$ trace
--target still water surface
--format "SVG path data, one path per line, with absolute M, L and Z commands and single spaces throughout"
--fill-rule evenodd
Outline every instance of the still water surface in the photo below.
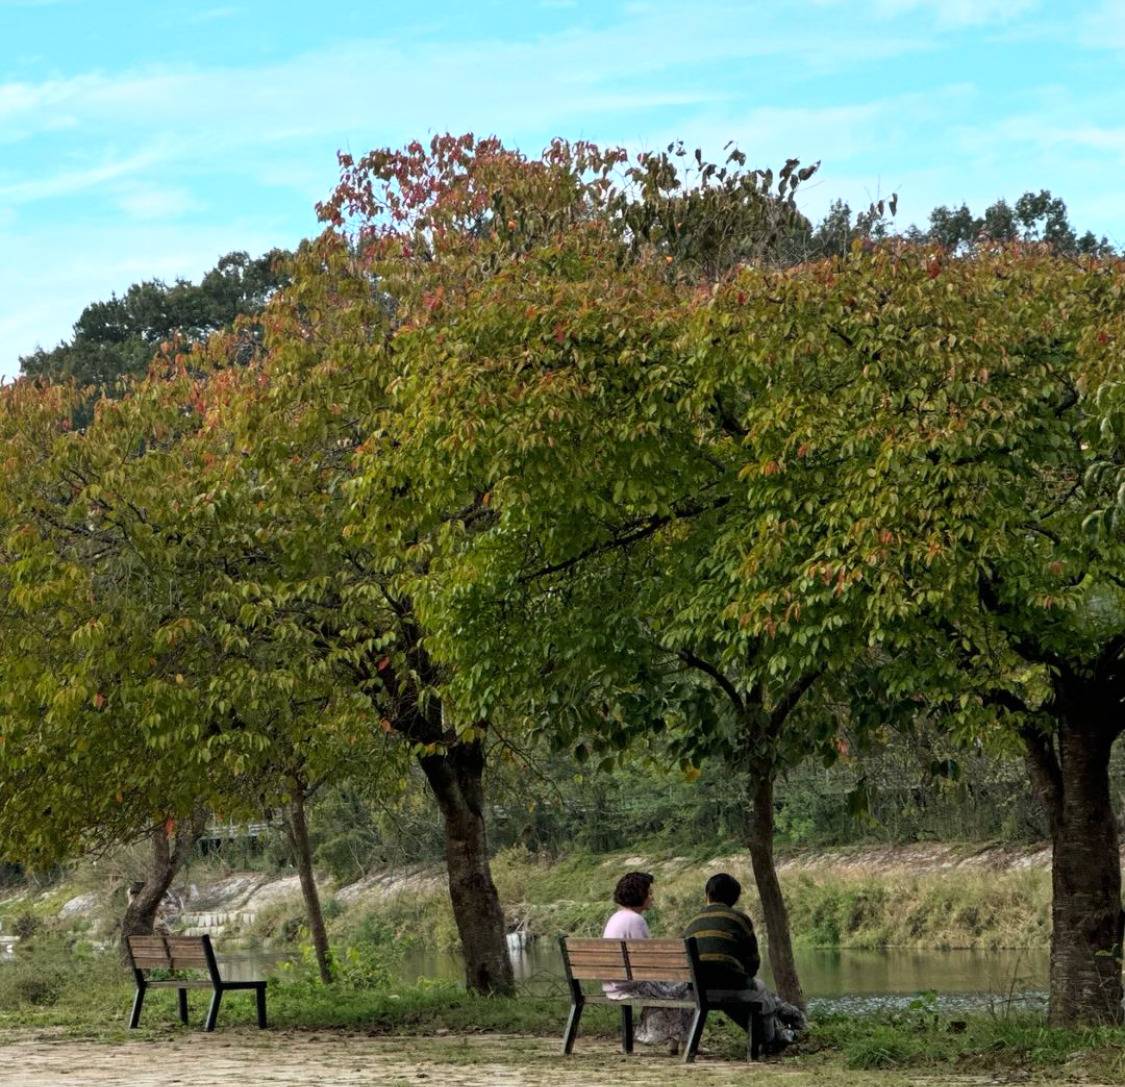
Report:
M 1012 1003 L 1037 1005 L 1045 996 L 1048 967 L 1048 953 L 1037 951 L 946 951 L 809 949 L 797 951 L 797 963 L 804 990 L 813 1010 L 858 1012 L 886 1007 L 905 1007 L 919 992 L 937 992 L 939 1004 L 947 1008 L 993 1006 L 998 1008 Z M 516 975 L 525 991 L 541 993 L 564 992 L 562 963 L 557 945 L 551 940 L 539 940 L 512 954 Z M 404 982 L 424 977 L 460 980 L 464 974 L 458 956 L 424 951 L 408 952 L 400 971 Z M 773 985 L 768 965 L 761 974 L 767 984 Z

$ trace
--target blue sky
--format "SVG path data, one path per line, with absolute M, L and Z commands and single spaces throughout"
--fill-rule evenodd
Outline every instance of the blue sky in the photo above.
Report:
M 652 149 L 678 137 L 715 153 L 734 138 L 757 165 L 776 165 L 791 155 L 824 163 L 801 202 L 814 219 L 838 196 L 858 207 L 896 190 L 901 221 L 922 221 L 934 204 L 967 202 L 978 209 L 998 197 L 1046 187 L 1067 199 L 1074 223 L 1125 244 L 1125 1 L 943 0 L 772 0 L 768 3 L 707 0 L 482 0 L 412 4 L 279 1 L 184 4 L 174 0 L 0 0 L 0 375 L 14 375 L 19 354 L 64 339 L 84 305 L 143 278 L 197 277 L 228 250 L 288 246 L 317 229 L 312 206 L 332 189 L 339 147 L 356 152 L 448 131 L 494 134 L 532 153 L 556 135 Z

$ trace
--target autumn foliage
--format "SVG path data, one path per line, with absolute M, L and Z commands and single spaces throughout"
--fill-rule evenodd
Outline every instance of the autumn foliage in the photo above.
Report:
M 1120 866 L 1104 768 L 1123 723 L 1125 619 L 1121 509 L 1125 268 L 1105 258 L 1062 259 L 1043 246 L 978 247 L 970 256 L 894 242 L 804 262 L 794 192 L 815 167 L 750 170 L 737 150 L 717 165 L 678 149 L 630 160 L 620 151 L 558 141 L 537 158 L 466 136 L 341 159 L 341 186 L 320 208 L 327 230 L 295 257 L 290 284 L 259 318 L 264 349 L 248 366 L 221 335 L 187 356 L 171 343 L 125 400 L 102 402 L 88 428 L 67 430 L 74 390 L 22 381 L 0 393 L 0 834 L 12 855 L 53 858 L 184 815 L 199 803 L 234 815 L 284 799 L 321 776 L 359 771 L 400 783 L 404 758 L 417 759 L 439 802 L 470 985 L 504 990 L 503 920 L 488 871 L 481 788 L 487 738 L 499 724 L 607 765 L 636 744 L 680 764 L 689 778 L 706 758 L 752 773 L 750 847 L 779 979 L 785 979 L 787 921 L 772 865 L 772 782 L 803 757 L 839 758 L 844 735 L 909 725 L 945 730 L 966 742 L 1021 745 L 1056 841 L 1052 1013 L 1059 1023 L 1120 1018 Z

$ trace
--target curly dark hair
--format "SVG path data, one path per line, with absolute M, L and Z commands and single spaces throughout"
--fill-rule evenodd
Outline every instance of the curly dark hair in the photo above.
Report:
M 643 906 L 649 895 L 650 890 L 655 878 L 650 874 L 642 872 L 629 872 L 620 878 L 616 886 L 613 898 L 618 905 L 624 907 L 635 908 Z

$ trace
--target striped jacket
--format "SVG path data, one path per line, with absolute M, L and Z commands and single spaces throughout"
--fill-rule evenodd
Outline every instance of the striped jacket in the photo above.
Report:
M 688 924 L 683 936 L 695 938 L 704 972 L 705 984 L 715 987 L 741 987 L 758 972 L 760 957 L 753 925 L 749 917 L 740 911 L 716 902 L 705 906 Z

